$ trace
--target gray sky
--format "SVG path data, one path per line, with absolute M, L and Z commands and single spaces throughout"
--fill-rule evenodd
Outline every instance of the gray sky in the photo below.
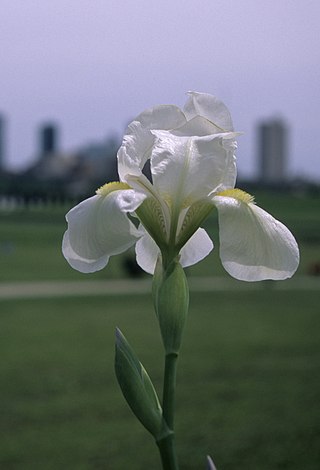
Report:
M 319 101 L 320 93 L 320 4 L 319 0 L 121 0 L 0 0 L 0 111 L 8 118 L 8 158 L 10 164 L 17 167 L 31 162 L 37 147 L 36 127 L 44 120 L 56 120 L 61 126 L 61 146 L 63 150 L 71 150 L 91 141 L 102 139 L 114 132 L 121 136 L 128 121 L 147 107 L 162 103 L 184 104 L 186 91 L 193 90 L 215 94 L 227 104 L 233 116 L 235 128 L 245 133 L 238 140 L 238 173 L 249 176 L 256 172 L 256 124 L 258 120 L 277 116 L 286 119 L 290 127 L 290 171 L 292 175 L 320 179 L 320 140 L 318 134 L 320 115 Z

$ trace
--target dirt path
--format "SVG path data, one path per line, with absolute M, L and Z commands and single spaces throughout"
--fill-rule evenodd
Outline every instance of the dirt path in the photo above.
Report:
M 151 293 L 151 278 L 142 280 L 109 280 L 87 281 L 44 281 L 22 282 L 4 282 L 0 283 L 0 299 L 36 298 L 66 296 L 110 295 L 138 295 Z M 191 291 L 203 292 L 232 290 L 250 290 L 265 289 L 290 290 L 294 289 L 303 290 L 320 290 L 320 278 L 313 277 L 302 277 L 300 276 L 287 281 L 273 282 L 272 281 L 251 283 L 236 281 L 234 279 L 223 277 L 189 277 L 189 283 Z

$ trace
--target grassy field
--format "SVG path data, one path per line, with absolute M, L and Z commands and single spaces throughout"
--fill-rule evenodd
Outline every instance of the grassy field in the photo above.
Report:
M 318 290 L 277 290 L 270 287 L 261 290 L 191 293 L 191 308 L 180 360 L 178 377 L 177 442 L 182 470 L 205 469 L 205 454 L 211 454 L 219 470 L 318 470 L 320 466 L 320 311 Z M 119 326 L 132 344 L 151 376 L 159 392 L 162 381 L 162 348 L 150 295 L 117 296 L 0 300 L 0 429 L 0 468 L 12 470 L 95 469 L 124 470 L 160 469 L 159 458 L 151 437 L 136 421 L 120 394 L 113 371 L 114 329 Z M 50 207 L 45 210 L 38 208 L 0 213 L 0 281 L 62 280 L 118 278 L 128 275 L 124 267 L 124 257 L 114 258 L 107 269 L 89 276 L 82 275 L 70 269 L 60 253 L 61 239 L 65 226 L 63 215 L 68 208 Z M 301 265 L 296 277 L 307 275 L 311 263 L 320 262 L 320 198 L 261 194 L 257 198 L 258 203 L 288 225 L 295 235 L 301 247 Z M 217 250 L 203 262 L 188 270 L 190 276 L 224 276 Z M 208 230 L 217 243 L 217 226 L 214 215 L 207 223 Z
M 71 269 L 65 261 L 61 253 L 61 240 L 66 227 L 64 215 L 70 207 L 51 206 L 47 208 L 32 208 L 6 212 L 0 212 L 0 256 L 1 260 L 0 281 L 29 280 L 48 280 L 63 279 L 68 280 L 118 278 L 129 275 L 125 268 L 125 261 L 128 257 L 134 259 L 133 250 L 121 256 L 112 257 L 107 269 L 90 275 L 84 275 Z M 320 196 L 315 197 L 295 195 L 260 193 L 256 196 L 257 203 L 285 223 L 293 232 L 299 243 L 301 254 L 301 263 L 297 274 L 307 274 L 311 264 L 316 261 L 320 262 Z M 218 251 L 218 226 L 215 211 L 205 224 L 208 231 L 215 243 L 216 249 L 202 262 L 188 270 L 189 274 L 197 276 L 203 276 L 226 275 L 220 263 Z
M 177 441 L 182 469 L 205 469 L 204 457 L 208 453 L 213 454 L 218 470 L 318 469 L 320 460 L 320 382 L 319 378 L 320 358 L 318 292 L 309 292 L 307 296 L 289 292 L 273 292 L 271 309 L 269 291 L 193 294 L 190 313 L 180 363 L 178 378 Z M 129 298 L 94 297 L 87 300 L 76 298 L 0 302 L 1 366 L 1 415 L 0 468 L 13 469 L 160 469 L 157 451 L 150 436 L 138 424 L 120 395 L 113 372 L 113 335 L 116 324 L 127 334 L 159 390 L 162 374 L 161 344 L 149 296 L 138 296 Z

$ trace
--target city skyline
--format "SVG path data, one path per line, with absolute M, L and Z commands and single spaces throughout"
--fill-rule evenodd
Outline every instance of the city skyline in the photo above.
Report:
M 255 130 L 256 149 L 255 160 L 256 173 L 249 178 L 253 181 L 260 181 L 266 184 L 280 184 L 295 179 L 288 171 L 290 160 L 290 155 L 288 155 L 289 139 L 288 125 L 283 119 L 275 118 L 258 121 Z M 47 161 L 50 156 L 54 157 L 64 155 L 64 158 L 73 157 L 79 155 L 92 155 L 100 152 L 100 158 L 104 157 L 104 153 L 99 150 L 105 148 L 111 144 L 115 149 L 120 146 L 121 142 L 116 139 L 114 135 L 110 134 L 99 140 L 92 140 L 66 152 L 61 143 L 60 135 L 63 130 L 58 122 L 48 121 L 48 120 L 39 124 L 35 131 L 36 135 L 35 141 L 36 145 L 32 159 L 26 167 L 19 170 L 10 169 L 14 172 L 23 172 L 31 169 L 43 159 Z M 6 170 L 5 160 L 6 136 L 7 122 L 3 115 L 0 114 L 0 169 Z M 94 149 L 99 149 L 98 152 Z
M 288 127 L 284 121 L 280 119 L 273 119 L 259 123 L 257 131 L 258 142 L 259 146 L 258 150 L 259 170 L 259 180 L 267 184 L 279 184 L 284 183 L 289 180 L 288 169 L 289 160 L 288 149 Z
M 31 164 L 36 150 L 35 130 L 43 121 L 58 121 L 62 129 L 61 146 L 67 152 L 112 134 L 121 138 L 127 123 L 143 110 L 157 104 L 183 104 L 187 90 L 195 90 L 214 94 L 226 103 L 233 117 L 235 129 L 243 133 L 238 139 L 238 169 L 241 176 L 258 176 L 256 127 L 260 121 L 280 117 L 290 126 L 289 171 L 291 176 L 320 180 L 319 143 L 314 139 L 320 118 L 319 99 L 320 51 L 318 45 L 318 24 L 320 16 L 320 5 L 316 0 L 276 1 L 249 0 L 245 2 L 204 0 L 199 8 L 198 2 L 190 0 L 183 2 L 148 2 L 144 0 L 132 3 L 121 1 L 115 4 L 99 0 L 89 3 L 85 0 L 55 1 L 44 0 L 6 1 L 0 3 L 0 55 L 2 67 L 0 78 L 0 110 L 7 118 L 7 161 L 14 169 Z

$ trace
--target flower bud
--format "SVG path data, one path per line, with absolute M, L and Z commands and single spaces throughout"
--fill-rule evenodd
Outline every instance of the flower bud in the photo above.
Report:
M 156 439 L 160 438 L 164 430 L 163 428 L 162 411 L 156 392 L 150 379 L 146 371 L 138 359 L 135 353 L 119 329 L 116 329 L 116 343 L 115 370 L 119 385 L 126 400 L 133 412 L 143 425 Z
M 187 280 L 183 269 L 177 258 L 173 259 L 165 269 L 159 256 L 154 276 L 153 285 L 153 296 L 155 309 L 159 322 L 164 346 L 167 354 L 173 353 L 177 354 L 180 348 L 183 331 L 187 315 L 189 303 L 189 290 Z

